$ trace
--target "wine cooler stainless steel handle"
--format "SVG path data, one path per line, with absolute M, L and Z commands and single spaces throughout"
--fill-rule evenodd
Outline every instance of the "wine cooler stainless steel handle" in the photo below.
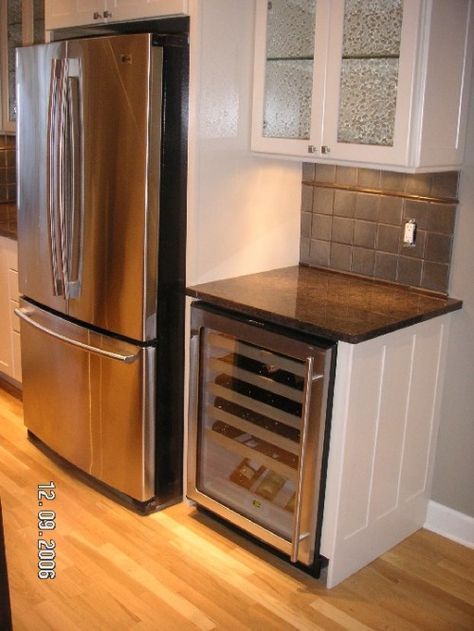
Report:
M 28 324 L 50 336 L 58 339 L 63 342 L 80 348 L 93 353 L 126 363 L 133 363 L 138 357 L 140 352 L 133 354 L 123 354 L 105 350 L 79 341 L 65 336 L 50 329 L 42 325 L 29 317 L 28 313 L 24 310 L 20 308 L 16 308 L 14 311 L 17 316 Z
M 200 329 L 192 331 L 190 342 L 190 369 L 189 392 L 189 430 L 188 443 L 189 441 L 187 476 L 188 491 L 195 491 L 197 482 L 197 440 L 199 384 L 200 340 L 201 338 Z
M 307 357 L 305 364 L 305 382 L 303 404 L 302 424 L 300 442 L 298 475 L 297 482 L 295 502 L 295 511 L 293 524 L 291 554 L 291 562 L 296 563 L 298 559 L 299 545 L 301 541 L 306 535 L 301 536 L 301 522 L 303 502 L 303 492 L 305 461 L 306 457 L 308 437 L 308 426 L 310 418 L 310 409 L 313 379 L 314 357 Z

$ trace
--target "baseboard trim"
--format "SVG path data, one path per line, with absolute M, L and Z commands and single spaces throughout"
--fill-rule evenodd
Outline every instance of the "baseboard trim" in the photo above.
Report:
M 451 540 L 461 544 L 469 548 L 474 549 L 474 518 L 431 500 L 428 504 L 427 516 L 424 524 L 424 528 L 441 535 Z
M 22 387 L 20 383 L 14 379 L 9 377 L 2 373 L 0 373 L 0 388 L 4 390 L 16 398 L 22 401 Z

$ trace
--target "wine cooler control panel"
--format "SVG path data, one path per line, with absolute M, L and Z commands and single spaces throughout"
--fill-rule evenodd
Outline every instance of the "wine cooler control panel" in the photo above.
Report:
M 314 344 L 263 324 L 219 312 L 203 303 L 193 303 L 192 312 L 190 414 L 187 495 L 198 503 L 288 555 L 291 560 L 313 569 L 317 556 L 325 442 L 329 415 L 328 402 L 332 369 L 333 347 L 319 340 Z

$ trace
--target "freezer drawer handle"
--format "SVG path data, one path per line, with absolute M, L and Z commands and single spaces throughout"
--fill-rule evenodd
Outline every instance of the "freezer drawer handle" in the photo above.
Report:
M 79 347 L 92 353 L 127 363 L 132 363 L 138 358 L 139 352 L 135 354 L 127 355 L 101 349 L 67 337 L 60 334 L 40 324 L 34 320 L 21 308 L 16 308 L 14 311 L 17 316 L 27 323 L 43 332 L 68 344 Z
M 301 522 L 303 502 L 303 491 L 305 460 L 307 450 L 308 432 L 308 427 L 310 416 L 310 410 L 312 387 L 314 376 L 314 358 L 310 356 L 306 358 L 305 367 L 305 379 L 304 398 L 302 428 L 300 442 L 298 476 L 297 483 L 294 520 L 293 525 L 291 554 L 290 558 L 292 563 L 296 563 L 298 559 L 299 543 L 308 536 L 308 533 L 301 535 Z

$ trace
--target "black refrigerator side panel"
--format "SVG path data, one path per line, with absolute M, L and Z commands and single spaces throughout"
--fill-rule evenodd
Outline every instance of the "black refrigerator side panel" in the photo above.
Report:
M 168 45 L 165 37 L 157 37 L 157 45 L 164 45 L 164 73 L 163 104 L 160 210 L 159 269 L 157 371 L 156 469 L 157 495 L 161 504 L 182 494 L 183 429 L 184 421 L 183 399 L 184 369 L 184 338 L 186 251 L 187 149 L 188 95 L 188 48 L 186 36 L 174 36 Z

